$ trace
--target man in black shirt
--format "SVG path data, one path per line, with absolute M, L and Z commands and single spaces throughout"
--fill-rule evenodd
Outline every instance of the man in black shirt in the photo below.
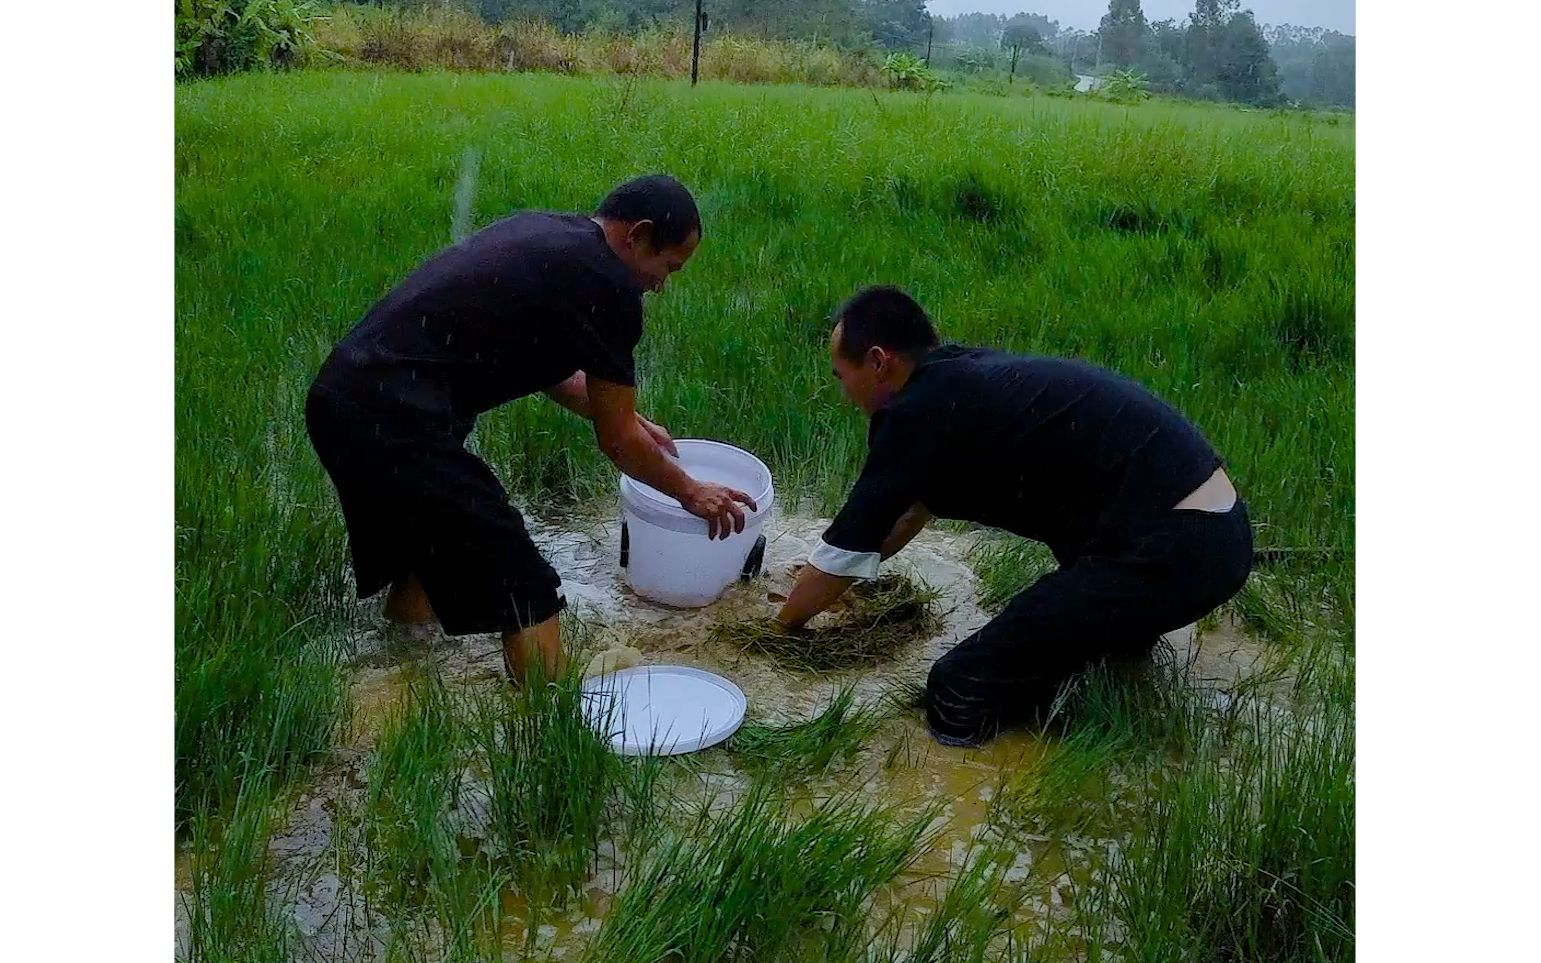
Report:
M 540 555 L 489 467 L 463 447 L 479 413 L 538 391 L 592 422 L 600 447 L 623 472 L 677 498 L 690 512 L 707 520 L 711 537 L 742 530 L 748 495 L 723 486 L 695 481 L 665 454 L 678 454 L 667 432 L 636 413 L 634 350 L 643 332 L 643 291 L 661 291 L 669 275 L 681 269 L 699 244 L 702 224 L 692 195 L 673 178 L 656 174 L 622 184 L 603 201 L 595 215 L 523 213 L 501 220 L 429 259 L 384 297 L 332 351 L 309 392 L 305 413 L 311 441 L 337 489 L 345 518 L 360 599 L 389 587 L 385 614 L 398 623 L 439 622 L 447 634 L 502 633 L 506 668 L 516 681 L 538 662 L 547 674 L 557 672 L 560 656 L 558 575 Z
M 848 500 L 815 548 L 778 617 L 787 626 L 801 626 L 836 600 L 854 579 L 874 577 L 880 562 L 898 552 L 935 516 L 978 522 L 1048 544 L 1061 566 L 1016 596 L 997 617 L 940 658 L 930 671 L 926 692 L 927 719 L 938 740 L 951 745 L 975 745 L 1008 725 L 1042 717 L 1064 681 L 1102 659 L 1143 656 L 1164 633 L 1193 622 L 1235 595 L 1250 572 L 1252 545 L 1247 513 L 1213 449 L 1192 424 L 1141 386 L 1112 372 L 1070 359 L 1012 356 L 987 349 L 940 345 L 932 322 L 917 303 L 895 288 L 870 288 L 855 295 L 838 313 L 830 347 L 834 372 L 849 399 L 870 415 L 868 457 Z

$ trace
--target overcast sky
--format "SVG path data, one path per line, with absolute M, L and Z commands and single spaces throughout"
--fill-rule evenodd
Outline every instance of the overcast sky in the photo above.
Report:
M 1093 30 L 1108 7 L 1108 0 L 928 0 L 927 8 L 935 16 L 949 16 L 972 11 L 1006 14 L 1021 12 L 1038 13 L 1058 21 L 1062 26 Z M 1325 27 L 1349 34 L 1355 33 L 1355 0 L 1242 0 L 1241 6 L 1254 12 L 1259 23 Z M 1194 7 L 1193 0 L 1142 0 L 1142 7 L 1148 20 L 1183 19 Z

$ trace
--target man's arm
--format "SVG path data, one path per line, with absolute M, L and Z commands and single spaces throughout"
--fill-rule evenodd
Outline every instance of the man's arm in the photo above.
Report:
M 579 370 L 567 379 L 549 388 L 545 389 L 544 393 L 557 404 L 587 420 L 593 420 L 585 372 Z
M 741 504 L 754 511 L 757 505 L 748 494 L 716 484 L 696 482 L 675 461 L 666 456 L 660 444 L 650 433 L 635 411 L 635 388 L 595 379 L 586 380 L 591 415 L 599 447 L 623 473 L 677 499 L 686 510 L 706 520 L 710 538 L 725 537 L 743 530 L 745 518 Z
M 580 370 L 564 381 L 545 390 L 545 394 L 560 406 L 588 420 L 593 421 L 593 415 L 585 372 Z M 678 451 L 673 439 L 664 428 L 637 414 L 636 418 L 650 437 L 667 452 L 677 457 Z
M 831 605 L 857 580 L 853 577 L 834 575 L 822 571 L 810 563 L 801 571 L 786 601 L 776 619 L 788 628 L 799 628 Z M 931 518 L 929 512 L 918 502 L 901 516 L 884 542 L 881 551 L 882 560 L 886 560 L 896 554 L 920 532 Z
M 881 550 L 881 557 L 885 561 L 898 553 L 925 527 L 932 517 L 923 505 L 916 503 L 901 516 L 883 543 Z

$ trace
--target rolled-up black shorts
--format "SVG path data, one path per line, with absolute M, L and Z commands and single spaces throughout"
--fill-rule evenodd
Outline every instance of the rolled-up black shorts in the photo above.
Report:
M 366 598 L 411 573 L 416 574 L 446 635 L 499 632 L 541 624 L 562 610 L 559 576 L 533 544 L 522 518 L 487 465 L 463 446 L 468 431 L 434 431 L 367 410 L 324 388 L 312 388 L 306 400 L 306 421 L 310 439 L 339 496 L 346 525 L 359 598 Z
M 929 674 L 926 695 L 927 720 L 937 740 L 950 745 L 974 745 L 993 737 L 1003 728 L 1043 720 L 1065 682 L 1095 664 L 1111 659 L 1132 659 L 1148 654 L 1163 634 L 1191 624 L 1233 597 L 1246 581 L 1252 565 L 1252 533 L 1246 506 L 1240 499 L 1227 513 L 1175 509 L 1096 543 L 1014 597 L 998 616 L 936 661 Z

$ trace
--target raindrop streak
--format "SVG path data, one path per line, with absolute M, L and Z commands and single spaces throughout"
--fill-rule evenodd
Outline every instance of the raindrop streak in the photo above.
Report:
M 463 154 L 460 171 L 455 188 L 452 223 L 452 241 L 457 244 L 472 232 L 472 224 L 471 213 L 474 202 L 479 171 L 479 153 L 473 148 L 467 147 Z

